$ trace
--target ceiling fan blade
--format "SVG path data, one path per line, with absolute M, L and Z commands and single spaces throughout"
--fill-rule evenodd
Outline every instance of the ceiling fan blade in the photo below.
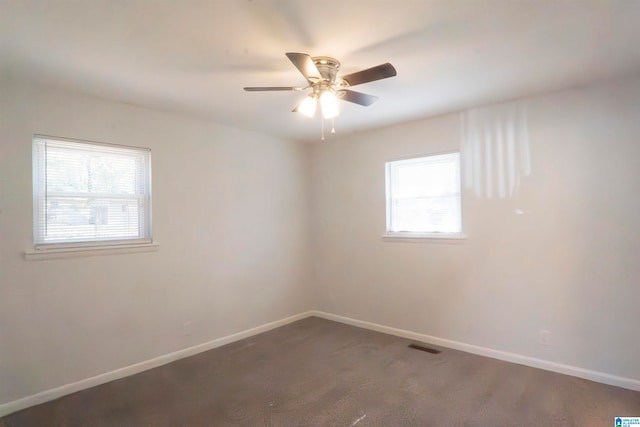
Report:
M 298 87 L 244 87 L 244 90 L 252 92 L 257 91 L 300 91 L 305 89 L 306 88 Z
M 390 63 L 386 63 L 374 67 L 340 77 L 350 86 L 353 86 L 390 77 L 396 76 L 397 74 L 396 69 Z
M 300 53 L 292 53 L 290 52 L 285 54 L 308 81 L 317 80 L 321 78 L 321 75 L 314 63 L 312 58 L 308 54 Z
M 340 90 L 338 93 L 340 99 L 350 102 L 365 106 L 370 105 L 380 99 L 376 96 L 370 95 L 358 92 L 349 90 Z

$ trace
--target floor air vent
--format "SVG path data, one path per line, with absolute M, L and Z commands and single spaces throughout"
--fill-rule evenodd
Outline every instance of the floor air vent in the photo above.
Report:
M 437 354 L 441 353 L 441 351 L 433 348 L 428 347 L 423 345 L 413 343 L 408 345 L 409 348 L 414 349 L 433 354 Z

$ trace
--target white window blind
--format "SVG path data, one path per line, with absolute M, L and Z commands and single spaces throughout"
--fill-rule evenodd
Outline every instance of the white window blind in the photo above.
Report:
M 34 247 L 92 246 L 151 242 L 151 177 L 149 149 L 119 146 L 36 135 L 33 139 L 34 243 Z
M 461 212 L 460 167 L 460 156 L 457 152 L 403 160 L 394 161 L 386 163 L 387 193 L 387 234 L 458 234 L 462 233 Z

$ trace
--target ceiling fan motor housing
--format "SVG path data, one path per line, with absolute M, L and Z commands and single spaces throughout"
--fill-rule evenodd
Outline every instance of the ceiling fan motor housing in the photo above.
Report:
M 336 78 L 337 74 L 340 69 L 340 62 L 334 58 L 328 57 L 321 56 L 317 57 L 312 57 L 313 62 L 321 76 L 323 80 L 328 81 L 332 83 L 336 83 Z

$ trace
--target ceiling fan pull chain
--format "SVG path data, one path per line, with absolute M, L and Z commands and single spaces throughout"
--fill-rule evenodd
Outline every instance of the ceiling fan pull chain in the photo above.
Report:
M 331 133 L 334 134 L 336 133 L 335 128 L 335 118 L 332 118 L 332 126 Z
M 321 140 L 325 141 L 324 128 L 324 118 L 321 117 Z

